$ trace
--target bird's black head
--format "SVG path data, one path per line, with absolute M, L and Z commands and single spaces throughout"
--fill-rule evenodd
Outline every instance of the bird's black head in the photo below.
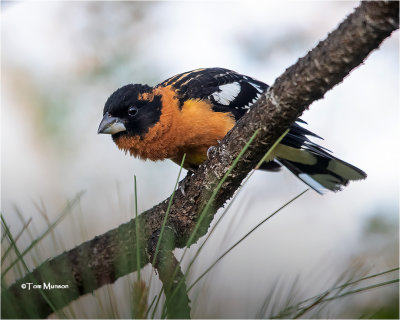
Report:
M 134 136 L 142 136 L 146 134 L 150 128 L 159 121 L 161 113 L 161 96 L 157 95 L 151 95 L 152 87 L 146 85 L 134 84 L 130 84 L 116 90 L 106 101 L 103 112 L 103 118 L 98 129 L 98 133 L 103 133 L 112 134 L 114 139 L 123 135 Z

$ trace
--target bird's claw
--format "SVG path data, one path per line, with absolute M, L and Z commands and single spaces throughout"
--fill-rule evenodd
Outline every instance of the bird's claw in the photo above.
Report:
M 214 146 L 212 146 L 208 148 L 207 153 L 207 157 L 209 160 L 211 156 L 214 151 L 215 153 L 216 147 Z
M 181 192 L 184 197 L 186 194 L 185 190 L 186 188 L 186 179 L 192 175 L 193 173 L 193 172 L 189 170 L 187 173 L 186 177 L 181 181 L 179 185 L 179 189 Z

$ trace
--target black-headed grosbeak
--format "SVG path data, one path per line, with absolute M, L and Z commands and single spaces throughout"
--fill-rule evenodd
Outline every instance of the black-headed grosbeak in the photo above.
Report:
M 207 150 L 218 143 L 235 124 L 252 106 L 269 85 L 250 77 L 222 68 L 199 69 L 176 75 L 153 87 L 139 84 L 129 84 L 118 89 L 107 99 L 103 112 L 103 118 L 97 132 L 111 134 L 113 140 L 119 148 L 141 159 L 159 160 L 170 159 L 180 165 L 183 156 L 186 152 L 184 167 L 192 171 L 207 158 Z M 260 169 L 275 171 L 283 165 L 313 189 L 320 193 L 326 190 L 338 191 L 351 180 L 366 179 L 366 174 L 361 170 L 331 155 L 329 151 L 308 139 L 307 136 L 321 138 L 298 124 L 304 122 L 298 118 L 290 127 L 290 131 L 273 151 L 273 155 Z

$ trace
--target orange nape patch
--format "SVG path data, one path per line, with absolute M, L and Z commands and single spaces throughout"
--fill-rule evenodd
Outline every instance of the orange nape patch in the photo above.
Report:
M 170 159 L 179 163 L 184 153 L 187 154 L 184 167 L 188 168 L 199 165 L 207 158 L 207 151 L 209 147 L 217 144 L 235 124 L 234 116 L 230 113 L 213 112 L 211 103 L 203 100 L 194 99 L 188 100 L 183 104 L 182 109 L 179 108 L 179 103 L 174 90 L 169 86 L 164 87 L 159 87 L 155 89 L 153 95 L 161 95 L 162 105 L 162 110 L 159 122 L 149 129 L 146 135 L 141 137 L 137 136 L 128 136 L 124 135 L 117 138 L 115 142 L 119 148 L 129 152 L 133 156 L 144 159 L 159 160 Z M 147 100 L 151 96 L 146 96 Z
M 138 99 L 139 100 L 143 100 L 152 101 L 154 98 L 154 94 L 152 92 L 148 93 L 150 92 L 147 92 L 139 94 Z

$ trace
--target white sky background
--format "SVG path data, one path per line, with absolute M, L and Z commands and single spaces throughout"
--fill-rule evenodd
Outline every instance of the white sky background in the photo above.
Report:
M 179 167 L 169 162 L 150 163 L 128 157 L 118 150 L 109 137 L 96 134 L 104 103 L 113 90 L 129 82 L 143 82 L 153 85 L 177 73 L 201 67 L 225 67 L 257 78 L 270 84 L 288 67 L 326 36 L 358 4 L 350 2 L 241 1 L 237 2 L 167 2 L 143 4 L 137 20 L 130 10 L 118 10 L 109 3 L 93 11 L 85 9 L 86 3 L 49 2 L 12 4 L 2 10 L 2 212 L 15 233 L 19 228 L 13 205 L 19 206 L 27 218 L 32 216 L 38 229 L 46 228 L 32 202 L 42 199 L 53 220 L 66 201 L 82 190 L 87 190 L 81 204 L 82 211 L 72 213 L 86 231 L 86 238 L 68 237 L 65 233 L 77 234 L 73 224 L 66 223 L 57 229 L 66 246 L 70 247 L 119 225 L 132 215 L 129 205 L 133 189 L 133 174 L 137 175 L 139 186 L 139 206 L 141 210 L 151 207 L 170 195 Z M 234 301 L 247 291 L 228 288 L 232 278 L 237 286 L 256 287 L 262 277 L 266 283 L 282 274 L 308 274 L 328 260 L 332 270 L 345 271 L 344 261 L 357 251 L 362 221 L 378 208 L 397 216 L 398 206 L 398 87 L 398 31 L 341 83 L 303 114 L 310 129 L 326 139 L 320 143 L 333 151 L 335 155 L 363 169 L 369 175 L 366 181 L 353 183 L 340 193 L 331 193 L 322 197 L 311 191 L 260 229 L 221 264 L 217 287 Z M 304 185 L 288 172 L 277 173 L 257 172 L 243 191 L 237 204 L 230 210 L 234 221 L 228 237 L 232 243 L 268 214 L 304 189 Z M 50 108 L 59 108 L 63 118 L 61 133 L 52 137 L 41 127 L 41 105 L 34 99 L 50 96 Z M 239 315 L 244 306 L 238 303 L 227 316 Z M 109 63 L 121 54 L 124 60 L 118 64 Z M 136 23 L 131 26 L 120 23 L 130 19 Z M 131 2 L 130 6 L 134 12 L 139 4 Z M 211 304 L 210 311 L 219 309 Z M 97 22 L 91 15 L 100 17 Z M 265 252 L 265 256 L 253 253 Z

